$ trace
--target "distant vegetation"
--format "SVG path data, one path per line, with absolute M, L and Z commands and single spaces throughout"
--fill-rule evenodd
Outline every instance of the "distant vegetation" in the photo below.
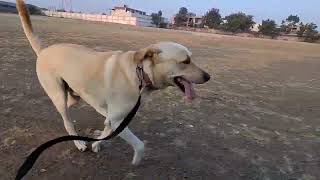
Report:
M 30 13 L 30 14 L 35 15 L 43 15 L 41 8 L 38 7 L 30 4 L 27 4 L 27 7 Z
M 208 27 L 211 28 L 219 28 L 222 22 L 222 17 L 219 11 L 221 10 L 214 8 L 211 9 L 207 12 L 203 18 L 203 24 Z
M 240 12 L 238 13 L 230 14 L 224 18 L 225 22 L 221 25 L 221 29 L 235 33 L 248 32 L 249 32 L 252 27 L 255 23 L 253 20 L 253 16 L 251 15 L 247 15 L 244 13 Z
M 282 21 L 281 25 L 278 25 L 275 20 L 269 19 L 264 20 L 258 24 L 252 20 L 254 16 L 245 14 L 244 12 L 233 13 L 224 17 L 221 16 L 219 9 L 215 8 L 209 9 L 207 13 L 202 17 L 200 25 L 195 26 L 189 21 L 193 18 L 199 18 L 193 13 L 189 12 L 186 7 L 181 7 L 177 13 L 174 18 L 174 27 L 193 27 L 215 29 L 217 30 L 235 33 L 254 33 L 258 35 L 268 36 L 274 39 L 281 35 L 286 35 L 297 36 L 302 40 L 306 42 L 317 42 L 320 40 L 320 36 L 315 23 L 304 23 L 300 21 L 300 17 L 297 15 L 289 15 L 286 19 Z M 253 31 L 254 27 L 258 27 Z
M 190 27 L 205 28 L 214 29 L 227 32 L 236 33 L 252 33 L 259 36 L 268 36 L 274 39 L 281 35 L 295 36 L 299 37 L 302 41 L 309 42 L 320 42 L 320 36 L 318 30 L 317 31 L 318 26 L 313 22 L 307 23 L 303 23 L 298 15 L 290 15 L 278 25 L 275 20 L 269 19 L 263 20 L 260 24 L 253 21 L 254 16 L 245 14 L 244 12 L 233 13 L 224 17 L 221 17 L 220 10 L 216 8 L 212 8 L 208 10 L 204 16 L 200 17 L 196 16 L 196 14 L 188 11 L 187 7 L 181 7 L 178 12 L 174 17 L 174 21 L 173 26 L 178 27 Z M 156 13 L 151 14 L 152 19 L 152 23 L 157 27 L 162 28 L 166 28 L 168 24 L 164 20 L 162 16 L 162 12 L 161 10 Z M 18 13 L 15 7 L 15 3 L 0 1 L 0 12 L 13 13 Z M 27 4 L 30 14 L 35 15 L 43 15 L 41 8 L 30 4 Z M 65 12 L 65 9 L 59 9 L 58 12 Z
M 178 13 L 174 18 L 175 25 L 178 26 L 182 26 L 187 24 L 188 18 L 188 9 L 185 7 L 181 7 Z
M 263 34 L 264 35 L 270 36 L 270 37 L 274 38 L 278 36 L 279 36 L 280 32 L 280 31 L 277 27 L 277 25 L 275 21 L 274 20 L 266 19 L 268 20 L 263 20 L 261 25 L 259 27 L 259 33 Z
M 300 26 L 300 30 L 296 33 L 299 35 L 297 36 L 301 38 L 306 42 L 312 42 L 310 43 L 318 41 L 320 38 L 320 36 L 317 30 L 315 29 L 317 29 L 317 25 L 313 23 L 309 23 L 305 24 L 301 23 Z
M 167 23 L 165 21 L 164 23 L 164 18 L 162 16 L 162 11 L 160 10 L 159 9 L 158 13 L 153 13 L 151 14 L 152 20 L 152 24 L 156 25 L 156 27 L 163 28 L 167 27 Z
M 16 8 L 16 4 L 11 2 L 1 1 L 0 2 L 0 12 L 7 13 L 18 13 Z M 35 15 L 43 15 L 42 12 L 41 8 L 38 7 L 34 5 L 28 4 L 27 3 L 27 7 L 30 13 L 30 14 Z

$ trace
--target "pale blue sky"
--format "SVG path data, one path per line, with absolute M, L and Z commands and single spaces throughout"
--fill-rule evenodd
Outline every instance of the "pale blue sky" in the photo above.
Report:
M 259 22 L 263 19 L 271 18 L 276 20 L 280 24 L 282 19 L 284 19 L 291 14 L 298 14 L 303 22 L 314 22 L 320 26 L 320 0 L 73 0 L 73 8 L 75 11 L 92 12 L 104 12 L 116 5 L 128 4 L 131 7 L 145 11 L 149 13 L 156 12 L 161 9 L 166 17 L 170 18 L 177 12 L 179 8 L 183 6 L 187 7 L 190 11 L 194 12 L 198 15 L 202 15 L 211 7 L 219 8 L 223 16 L 224 16 L 233 12 L 237 12 L 241 11 L 255 16 L 255 20 Z M 44 7 L 52 6 L 61 7 L 61 0 L 26 0 L 26 2 Z

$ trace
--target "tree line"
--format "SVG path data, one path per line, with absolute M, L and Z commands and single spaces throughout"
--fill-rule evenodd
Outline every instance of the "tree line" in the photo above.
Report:
M 209 9 L 201 19 L 200 24 L 194 24 L 191 22 L 189 22 L 189 18 L 196 17 L 194 13 L 188 11 L 187 7 L 181 7 L 178 12 L 174 17 L 174 26 L 178 27 L 185 26 L 203 28 L 207 28 L 221 30 L 234 33 L 241 33 L 245 32 L 248 33 L 252 32 L 251 30 L 256 23 L 253 19 L 254 16 L 243 13 L 244 12 L 233 13 L 224 17 L 222 17 L 219 9 L 215 8 Z M 320 36 L 317 30 L 318 26 L 314 23 L 304 23 L 300 21 L 300 17 L 297 15 L 291 15 L 283 21 L 279 27 L 275 20 L 269 19 L 262 20 L 262 23 L 258 27 L 258 35 L 270 36 L 271 38 L 275 38 L 282 34 L 295 34 L 305 42 L 315 42 L 320 40 Z M 152 16 L 153 23 L 157 25 L 157 27 L 162 27 L 159 25 L 163 23 L 162 13 L 160 10 L 158 13 L 154 13 L 150 16 Z

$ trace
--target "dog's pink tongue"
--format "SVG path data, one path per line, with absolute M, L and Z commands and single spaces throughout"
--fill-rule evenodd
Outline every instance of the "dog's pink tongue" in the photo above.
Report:
M 182 82 L 185 88 L 185 94 L 187 98 L 191 100 L 195 98 L 195 92 L 193 88 L 192 84 L 184 80 Z

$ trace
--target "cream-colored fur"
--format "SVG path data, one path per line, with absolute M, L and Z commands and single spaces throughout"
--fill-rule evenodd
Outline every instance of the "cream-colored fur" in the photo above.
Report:
M 111 131 L 116 129 L 121 122 L 134 106 L 139 96 L 139 80 L 136 73 L 136 68 L 138 64 L 142 63 L 145 71 L 151 80 L 154 88 L 159 89 L 175 85 L 174 80 L 175 77 L 182 77 L 192 83 L 204 83 L 209 80 L 209 75 L 191 62 L 186 62 L 192 54 L 187 48 L 179 44 L 170 42 L 165 42 L 152 45 L 137 51 L 132 51 L 124 52 L 120 51 L 98 52 L 80 45 L 70 44 L 58 44 L 42 49 L 33 32 L 30 18 L 23 0 L 17 0 L 17 5 L 25 33 L 38 57 L 36 69 L 39 81 L 44 89 L 63 118 L 65 127 L 69 135 L 78 135 L 72 122 L 68 111 L 68 107 L 76 103 L 80 98 L 92 106 L 95 110 L 106 118 L 105 123 L 105 127 L 99 138 L 103 138 L 108 135 Z M 134 150 L 133 164 L 137 164 L 142 160 L 144 149 L 144 143 L 138 139 L 127 127 L 119 136 L 130 144 Z M 81 151 L 86 150 L 87 146 L 85 142 L 81 141 L 75 141 L 76 147 Z M 100 142 L 92 143 L 92 150 L 97 153 L 100 149 Z
M 22 25 L 25 33 L 33 49 L 38 56 L 41 50 L 41 45 L 39 39 L 33 34 L 33 30 L 29 14 L 26 6 L 23 0 L 17 0 L 16 3 L 20 18 L 21 18 Z

